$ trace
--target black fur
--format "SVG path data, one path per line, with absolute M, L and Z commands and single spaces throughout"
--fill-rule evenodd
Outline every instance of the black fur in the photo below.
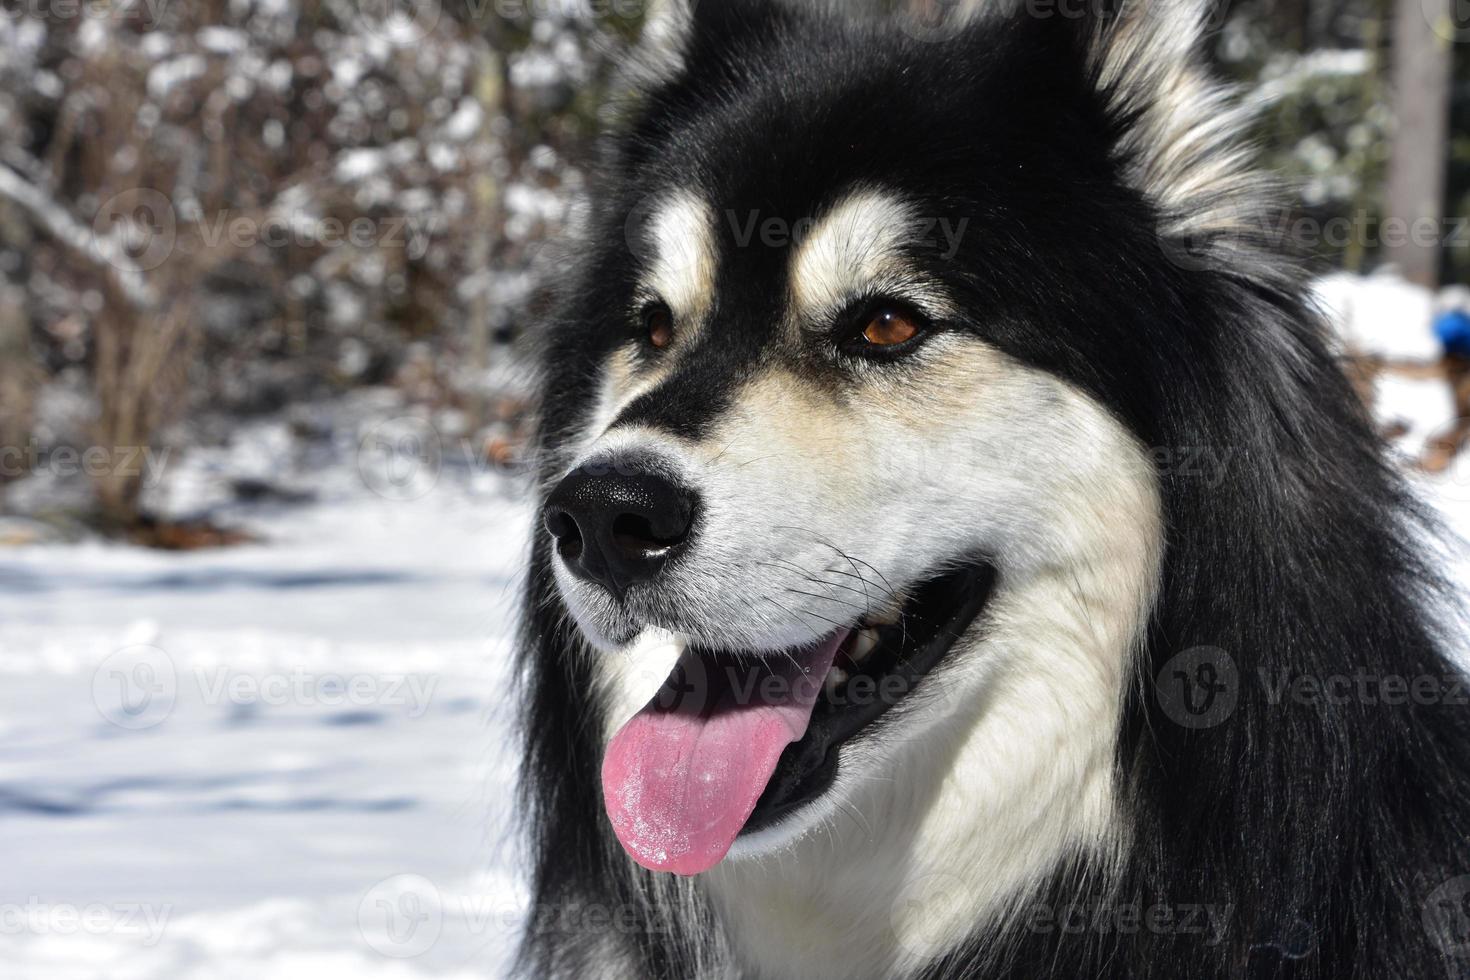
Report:
M 1167 218 L 1127 177 L 1124 137 L 1138 120 L 1099 90 L 1084 53 L 1096 23 L 1019 15 L 980 25 L 949 41 L 916 42 L 891 29 L 745 1 L 700 5 L 682 74 L 650 93 L 609 149 L 590 246 L 549 337 L 541 444 L 544 480 L 566 465 L 557 448 L 590 407 L 599 359 L 636 329 L 627 215 L 644 196 L 663 187 L 696 187 L 736 215 L 811 216 L 854 183 L 895 184 L 935 213 L 972 221 L 956 256 L 915 255 L 962 302 L 964 327 L 1017 358 L 1063 377 L 1115 412 L 1145 446 L 1159 448 L 1167 533 L 1162 586 L 1119 746 L 1117 778 L 1134 836 L 1121 877 L 1062 867 L 1040 901 L 1052 908 L 1209 904 L 1231 910 L 1222 942 L 1178 929 L 1040 931 L 1018 918 L 934 966 L 931 977 L 1380 980 L 1470 975 L 1456 916 L 1426 907 L 1432 893 L 1470 868 L 1470 704 L 1273 703 L 1271 684 L 1285 678 L 1370 674 L 1458 678 L 1434 609 L 1450 607 L 1423 550 L 1433 528 L 1390 465 L 1325 343 L 1294 268 L 1242 251 L 1238 257 L 1179 262 L 1181 244 L 1160 236 Z M 544 532 L 532 558 L 524 631 L 524 800 L 533 847 L 537 909 L 575 910 L 531 931 L 521 955 L 526 976 L 694 976 L 723 954 L 717 924 L 688 884 L 634 870 L 604 825 L 591 677 L 550 575 Z M 694 434 L 721 405 L 730 383 L 770 352 L 786 252 L 725 242 L 717 316 L 692 367 L 634 409 L 643 422 Z M 1160 706 L 1158 673 L 1176 654 L 1203 645 L 1224 651 L 1239 670 L 1238 706 L 1222 724 L 1196 730 L 1176 724 Z M 1168 462 L 1200 449 L 1230 455 L 1220 483 Z M 605 926 L 574 911 L 598 906 L 630 917 Z

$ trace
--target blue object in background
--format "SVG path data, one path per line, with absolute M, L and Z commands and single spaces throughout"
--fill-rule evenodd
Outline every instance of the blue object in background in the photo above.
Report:
M 1434 325 L 1435 334 L 1447 353 L 1464 356 L 1470 356 L 1470 312 L 1456 309 L 1447 311 L 1436 318 Z

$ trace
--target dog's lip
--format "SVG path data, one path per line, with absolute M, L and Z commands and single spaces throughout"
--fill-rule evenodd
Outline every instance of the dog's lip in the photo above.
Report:
M 866 728 L 921 684 L 984 610 L 993 589 L 996 570 L 987 562 L 977 560 L 921 584 L 900 614 L 899 622 L 880 630 L 881 644 L 855 668 L 845 685 L 849 691 L 854 680 L 863 675 L 898 692 L 896 697 L 878 693 L 859 704 L 847 697 L 844 704 L 835 703 L 829 690 L 817 703 L 804 737 L 788 747 L 740 834 L 749 834 L 770 826 L 825 793 L 835 778 L 839 748 Z

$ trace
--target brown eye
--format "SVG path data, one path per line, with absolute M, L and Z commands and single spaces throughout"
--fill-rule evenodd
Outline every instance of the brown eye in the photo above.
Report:
M 662 349 L 668 346 L 673 340 L 673 326 L 672 315 L 666 307 L 659 306 L 651 309 L 645 313 L 644 322 L 650 344 L 655 348 Z
M 884 308 L 877 311 L 872 317 L 865 328 L 862 335 L 867 343 L 879 347 L 888 347 L 902 344 L 912 339 L 920 333 L 920 327 L 912 317 L 899 310 L 891 308 Z

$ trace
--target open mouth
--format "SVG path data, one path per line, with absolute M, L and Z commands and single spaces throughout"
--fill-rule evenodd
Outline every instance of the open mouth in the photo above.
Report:
M 840 748 L 921 685 L 983 609 L 994 585 L 992 567 L 976 562 L 921 584 L 888 623 L 856 623 L 805 647 L 769 655 L 687 649 L 655 697 L 616 734 L 607 750 L 602 773 L 605 806 L 617 837 L 636 862 L 653 870 L 695 875 L 721 861 L 738 836 L 771 825 L 826 792 L 835 776 Z

